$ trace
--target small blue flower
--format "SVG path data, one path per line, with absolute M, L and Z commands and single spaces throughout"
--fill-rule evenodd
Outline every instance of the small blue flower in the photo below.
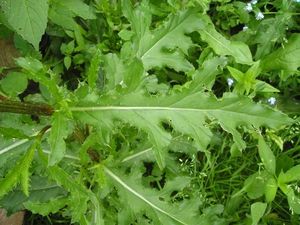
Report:
M 247 3 L 245 7 L 245 9 L 247 12 L 251 12 L 253 9 L 251 3 Z
M 271 97 L 266 101 L 271 105 L 275 105 L 276 103 L 276 98 L 275 97 Z
M 234 84 L 234 80 L 232 78 L 228 78 L 227 81 L 228 86 L 230 87 Z
M 256 20 L 261 20 L 265 17 L 264 16 L 262 12 L 258 12 L 256 15 Z

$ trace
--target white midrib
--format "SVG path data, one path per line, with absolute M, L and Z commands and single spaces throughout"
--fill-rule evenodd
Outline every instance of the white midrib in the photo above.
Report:
M 137 197 L 139 198 L 146 203 L 156 210 L 166 215 L 176 221 L 184 225 L 189 225 L 184 222 L 180 220 L 174 216 L 170 214 L 154 204 L 143 196 L 137 192 L 120 179 L 119 177 L 106 167 L 104 167 L 105 172 L 112 178 L 125 188 L 127 190 Z
M 74 112 L 87 112 L 108 111 L 135 111 L 133 110 L 140 111 L 147 111 L 145 110 L 159 111 L 159 110 L 163 111 L 186 112 L 199 112 L 203 113 L 216 112 L 236 114 L 245 116 L 249 116 L 255 118 L 261 118 L 265 120 L 278 122 L 278 120 L 270 118 L 263 117 L 256 115 L 248 114 L 244 112 L 238 112 L 224 109 L 228 107 L 228 105 L 224 107 L 217 109 L 207 109 L 187 108 L 166 107 L 154 106 L 101 106 L 81 107 L 71 107 L 70 110 Z
M 123 159 L 122 162 L 126 162 L 136 158 L 149 152 L 152 152 L 152 148 L 147 148 L 149 149 L 146 149 L 135 154 L 129 156 Z
M 94 111 L 98 111 L 121 110 L 126 110 L 124 111 L 133 110 L 159 110 L 178 111 L 196 111 L 200 112 L 206 111 L 215 110 L 217 109 L 208 109 L 210 110 L 205 109 L 187 108 L 181 108 L 169 107 L 151 106 L 94 106 L 92 107 L 71 107 L 70 110 L 75 112 L 76 111 L 82 111 L 87 112 Z

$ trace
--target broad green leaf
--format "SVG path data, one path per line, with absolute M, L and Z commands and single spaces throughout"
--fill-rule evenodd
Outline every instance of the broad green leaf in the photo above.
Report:
M 289 39 L 287 43 L 284 47 L 280 48 L 274 52 L 264 58 L 261 63 L 263 70 L 267 71 L 274 70 L 286 70 L 291 72 L 296 71 L 300 66 L 300 34 L 293 34 Z
M 263 216 L 265 212 L 267 205 L 266 203 L 258 202 L 251 204 L 251 211 L 252 225 L 257 225 L 260 220 Z
M 207 26 L 203 27 L 199 30 L 199 32 L 203 41 L 207 42 L 210 47 L 219 55 L 227 56 L 228 55 L 233 56 L 237 63 L 246 64 L 251 64 L 253 63 L 252 58 L 252 56 L 249 48 L 245 43 L 236 41 L 231 41 L 227 39 L 215 30 L 214 26 L 211 21 L 209 21 Z
M 39 43 L 43 34 L 44 34 L 47 25 L 48 5 L 48 0 L 41 0 L 37 1 L 33 0 L 6 0 L 4 1 L 0 1 L 0 5 L 4 12 L 7 21 L 12 28 L 27 41 L 33 45 L 36 50 L 39 50 Z
M 68 30 L 74 30 L 78 28 L 78 25 L 73 18 L 74 16 L 74 15 L 69 9 L 61 7 L 58 3 L 54 4 L 52 3 L 50 8 L 49 11 L 49 19 L 54 23 Z
M 276 179 L 272 177 L 270 178 L 269 178 L 265 185 L 265 194 L 266 200 L 268 203 L 273 201 L 275 199 L 277 191 L 278 188 Z
M 295 166 L 290 169 L 285 173 L 282 173 L 280 177 L 281 177 L 280 181 L 284 183 L 287 183 L 300 180 L 300 165 L 297 165 Z
M 34 141 L 34 142 L 29 148 L 25 154 L 17 163 L 15 167 L 11 169 L 5 177 L 4 179 L 0 180 L 0 198 L 1 198 L 10 191 L 20 182 L 21 182 L 23 193 L 28 196 L 29 194 L 28 187 L 29 189 L 29 168 L 32 162 L 37 143 L 37 141 Z
M 18 72 L 11 72 L 6 75 L 5 78 L 1 79 L 0 84 L 3 91 L 10 96 L 16 97 L 19 94 L 23 92 L 26 88 L 28 83 L 26 74 Z
M 275 175 L 276 173 L 276 159 L 273 153 L 270 148 L 266 143 L 261 135 L 259 137 L 258 145 L 258 149 L 261 160 L 265 168 L 270 174 Z
M 46 216 L 50 214 L 51 213 L 53 214 L 59 212 L 59 210 L 66 206 L 68 198 L 58 198 L 56 199 L 51 199 L 50 201 L 46 202 L 36 202 L 28 201 L 24 203 L 24 207 L 28 210 L 29 210 L 33 213 L 43 215 L 41 216 Z
M 87 20 L 88 19 L 95 19 L 96 17 L 94 13 L 91 9 L 87 4 L 85 4 L 83 0 L 66 0 L 62 1 L 56 0 L 52 0 L 54 3 L 59 5 L 60 7 L 65 8 L 71 11 L 75 15 Z
M 60 112 L 57 112 L 53 114 L 52 119 L 50 135 L 48 140 L 50 145 L 51 151 L 50 155 L 49 156 L 49 165 L 53 165 L 57 163 L 64 157 L 66 149 L 66 144 L 64 139 L 66 138 L 69 132 L 68 125 L 69 125 L 67 119 L 64 115 L 64 114 Z
M 285 124 L 292 122 L 287 116 L 262 105 L 253 103 L 248 97 L 238 97 L 234 95 L 227 95 L 222 99 L 218 99 L 205 93 L 195 92 L 189 93 L 188 89 L 182 92 L 174 93 L 166 96 L 156 97 L 158 96 L 150 97 L 145 96 L 141 93 L 133 93 L 112 98 L 109 96 L 104 96 L 91 106 L 88 102 L 82 102 L 76 107 L 72 107 L 73 115 L 83 121 L 90 124 L 101 126 L 113 127 L 113 121 L 117 119 L 135 126 L 146 131 L 149 135 L 150 139 L 154 145 L 156 157 L 160 166 L 164 167 L 164 160 L 165 148 L 170 144 L 171 134 L 164 129 L 161 125 L 162 121 L 170 124 L 174 129 L 181 133 L 189 135 L 195 140 L 200 149 L 205 150 L 210 141 L 212 135 L 210 130 L 207 126 L 207 119 L 212 120 L 217 120 L 224 130 L 231 133 L 241 149 L 244 147 L 244 143 L 239 132 L 235 129 L 242 124 L 249 125 L 258 128 L 264 125 L 274 128 L 278 128 Z
M 264 171 L 260 173 L 257 173 L 253 174 L 246 179 L 244 183 L 244 187 L 243 187 L 242 191 L 246 191 L 247 194 L 249 198 L 254 199 L 256 199 L 264 195 L 265 191 L 265 187 L 266 183 L 270 178 L 271 177 L 267 174 L 268 173 Z

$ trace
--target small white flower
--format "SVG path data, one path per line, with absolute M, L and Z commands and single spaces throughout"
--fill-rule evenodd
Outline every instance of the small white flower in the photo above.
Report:
M 275 97 L 271 97 L 266 101 L 271 105 L 275 105 L 276 103 L 276 98 Z
M 247 3 L 246 7 L 245 5 L 245 9 L 247 12 L 251 12 L 253 9 L 251 3 Z
M 265 17 L 264 16 L 262 12 L 258 12 L 256 15 L 256 20 L 261 20 Z
M 256 0 L 251 0 L 251 2 L 250 3 L 254 5 L 257 4 L 258 1 Z
M 228 78 L 227 81 L 228 86 L 230 87 L 234 84 L 234 80 L 232 78 Z
M 243 32 L 244 31 L 248 30 L 248 26 L 245 25 L 243 28 Z

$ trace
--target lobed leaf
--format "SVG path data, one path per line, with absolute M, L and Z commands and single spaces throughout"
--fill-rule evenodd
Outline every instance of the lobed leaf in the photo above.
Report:
M 66 150 L 66 144 L 64 139 L 67 138 L 69 132 L 67 119 L 64 114 L 60 112 L 53 113 L 51 125 L 53 125 L 52 126 L 48 140 L 51 150 L 49 157 L 49 165 L 53 165 L 57 163 L 64 157 Z
M 29 190 L 28 192 L 29 186 L 29 168 L 33 159 L 33 158 L 37 143 L 37 141 L 35 141 L 29 148 L 25 154 L 17 163 L 15 167 L 11 169 L 5 177 L 5 178 L 0 181 L 0 198 L 2 197 L 10 191 L 21 181 L 22 188 L 24 193 L 28 196 L 29 194 Z
M 107 175 L 110 179 L 112 183 L 116 186 L 124 202 L 131 202 L 126 210 L 130 209 L 137 214 L 139 212 L 143 212 L 158 224 L 183 225 L 205 225 L 210 224 L 213 222 L 219 222 L 219 218 L 215 215 L 221 212 L 219 210 L 215 211 L 209 208 L 205 210 L 204 214 L 200 215 L 198 208 L 200 203 L 199 200 L 194 199 L 194 200 L 180 202 L 171 204 L 166 201 L 160 199 L 158 194 L 153 190 L 145 188 L 141 185 L 137 184 L 138 175 L 136 174 L 129 177 L 120 174 L 120 172 L 117 173 L 106 167 L 105 166 L 105 171 Z M 127 216 L 127 224 L 131 220 Z M 118 221 L 122 224 L 124 223 L 124 219 L 123 221 Z M 126 214 L 130 216 L 130 211 Z
M 53 214 L 58 212 L 61 208 L 65 207 L 67 203 L 67 198 L 59 198 L 55 199 L 51 199 L 49 202 L 36 202 L 28 201 L 24 203 L 24 207 L 28 210 L 29 210 L 33 213 L 38 214 L 45 216 L 49 215 L 51 213 Z
M 113 121 L 117 119 L 131 124 L 147 132 L 154 146 L 157 161 L 161 167 L 164 167 L 164 160 L 165 148 L 169 145 L 172 135 L 161 126 L 163 122 L 169 123 L 173 129 L 181 133 L 191 136 L 195 141 L 201 150 L 205 150 L 210 141 L 212 134 L 208 126 L 207 120 L 217 120 L 224 130 L 231 133 L 239 148 L 243 149 L 245 146 L 240 134 L 237 130 L 237 126 L 244 125 L 250 128 L 252 127 L 258 128 L 265 125 L 274 128 L 278 128 L 292 121 L 287 116 L 277 111 L 252 102 L 248 97 L 239 97 L 231 94 L 219 99 L 200 92 L 190 92 L 187 90 L 180 93 L 175 93 L 165 96 L 145 96 L 140 93 L 134 93 L 116 97 L 113 101 L 110 96 L 102 97 L 99 102 L 90 106 L 83 102 L 76 107 L 71 108 L 75 117 L 82 121 L 99 126 L 113 127 Z

